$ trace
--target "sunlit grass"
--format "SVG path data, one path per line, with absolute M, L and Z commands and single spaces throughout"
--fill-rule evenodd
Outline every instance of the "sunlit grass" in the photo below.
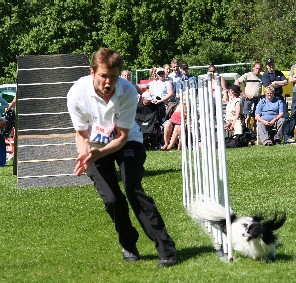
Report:
M 138 247 L 143 259 L 136 263 L 127 263 L 122 260 L 121 253 L 116 234 L 100 200 L 92 186 L 39 189 L 16 189 L 16 177 L 12 175 L 12 164 L 0 169 L 1 186 L 0 193 L 1 220 L 0 225 L 0 282 L 240 282 L 296 282 L 294 274 L 296 269 L 295 252 L 295 243 L 296 223 L 295 218 L 296 172 L 295 168 L 296 146 L 281 146 L 271 147 L 255 146 L 251 148 L 227 149 L 229 193 L 231 206 L 238 214 L 269 213 L 276 209 L 285 210 L 288 216 L 287 223 L 279 230 L 278 260 L 272 263 L 251 260 L 236 256 L 233 263 L 225 263 L 216 256 L 210 239 L 201 228 L 188 217 L 182 203 L 182 186 L 181 153 L 176 151 L 170 152 L 153 151 L 147 153 L 146 170 L 143 185 L 147 193 L 153 197 L 166 223 L 169 232 L 176 242 L 179 262 L 177 266 L 167 269 L 157 269 L 158 256 L 152 242 L 145 236 L 131 212 L 133 222 L 140 233 Z

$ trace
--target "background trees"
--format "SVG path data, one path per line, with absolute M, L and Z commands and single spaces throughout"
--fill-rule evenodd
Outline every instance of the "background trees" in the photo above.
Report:
M 259 60 L 264 61 L 268 56 L 272 56 L 276 59 L 278 68 L 287 69 L 296 62 L 296 54 L 295 50 L 296 42 L 295 29 L 296 5 L 293 0 L 174 0 L 167 1 L 151 0 L 101 0 L 97 1 L 83 0 L 54 1 L 42 0 L 26 0 L 12 1 L 0 0 L 0 40 L 0 82 L 15 82 L 16 56 L 20 55 L 37 54 L 79 53 L 84 52 L 91 53 L 103 46 L 119 50 L 124 58 L 125 68 L 132 69 L 163 65 L 170 62 L 172 58 L 176 58 L 187 61 L 190 65 L 198 65 L 245 62 Z

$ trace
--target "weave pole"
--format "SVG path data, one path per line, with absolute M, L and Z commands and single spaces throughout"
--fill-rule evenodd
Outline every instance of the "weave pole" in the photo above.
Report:
M 220 75 L 214 74 L 215 84 L 212 84 L 211 73 L 198 76 L 198 82 L 195 78 L 189 81 L 181 82 L 186 84 L 186 91 L 181 87 L 180 99 L 181 107 L 181 112 L 182 164 L 183 186 L 183 206 L 189 211 L 199 202 L 215 201 L 225 207 L 226 213 L 226 224 L 227 236 L 220 230 L 212 226 L 207 222 L 204 224 L 207 231 L 212 234 L 214 240 L 215 248 L 221 256 L 227 254 L 228 260 L 232 261 L 230 208 L 229 205 L 225 142 L 221 81 Z

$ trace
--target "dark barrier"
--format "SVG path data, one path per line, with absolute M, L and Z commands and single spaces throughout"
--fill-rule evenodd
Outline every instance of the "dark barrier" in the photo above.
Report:
M 16 146 L 14 166 L 14 172 L 17 172 L 18 182 L 18 188 L 41 187 L 61 187 L 66 186 L 90 184 L 90 180 L 85 176 L 79 177 L 73 176 L 73 170 L 76 163 L 77 152 L 75 144 L 75 134 L 67 108 L 67 101 L 66 97 L 69 90 L 75 81 L 81 77 L 89 74 L 89 60 L 87 54 L 63 54 L 61 55 L 41 55 L 19 56 L 17 59 L 18 70 L 17 83 L 17 108 L 16 131 L 15 142 Z

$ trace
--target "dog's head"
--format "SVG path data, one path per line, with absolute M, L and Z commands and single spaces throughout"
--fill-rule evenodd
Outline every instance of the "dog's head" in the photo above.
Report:
M 276 212 L 271 219 L 265 220 L 264 219 L 262 215 L 258 215 L 251 217 L 252 220 L 248 223 L 243 223 L 243 228 L 244 226 L 245 232 L 241 236 L 246 237 L 246 241 L 250 241 L 250 240 L 258 238 L 262 239 L 264 243 L 268 244 L 273 243 L 276 239 L 274 232 L 275 231 L 281 227 L 284 223 L 286 219 L 286 215 L 283 211 L 283 213 Z
M 251 218 L 253 219 L 248 223 L 243 223 L 242 226 L 244 227 L 245 231 L 242 235 L 244 237 L 246 237 L 246 241 L 249 241 L 256 238 L 262 238 L 263 229 L 263 225 L 261 221 L 262 219 L 262 217 L 258 215 Z

